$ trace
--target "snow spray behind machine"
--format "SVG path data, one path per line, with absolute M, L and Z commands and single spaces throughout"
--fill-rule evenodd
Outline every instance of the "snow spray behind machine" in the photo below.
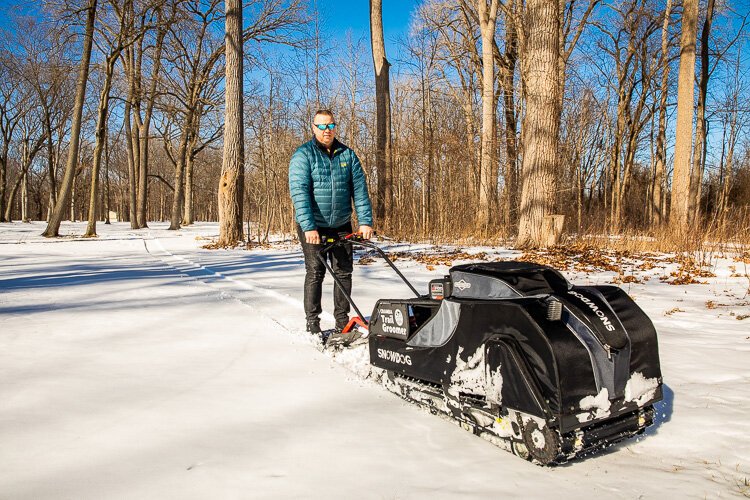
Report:
M 352 244 L 376 250 L 415 294 L 415 298 L 378 300 L 368 322 L 349 296 L 348 300 L 358 315 L 337 338 L 328 343 L 345 345 L 361 336 L 367 336 L 371 364 L 386 371 L 385 386 L 405 399 L 451 419 L 468 430 L 525 459 L 544 465 L 559 464 L 641 433 L 653 422 L 654 406 L 663 396 L 656 330 L 647 316 L 621 288 L 614 286 L 573 286 L 557 271 L 547 266 L 519 261 L 466 264 L 452 267 L 447 276 L 430 281 L 428 294 L 421 296 L 379 247 L 353 234 L 327 243 L 319 254 L 330 273 L 325 254 L 335 245 Z

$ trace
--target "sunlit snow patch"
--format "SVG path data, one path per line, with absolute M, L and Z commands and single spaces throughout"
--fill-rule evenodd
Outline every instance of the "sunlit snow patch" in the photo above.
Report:
M 634 402 L 639 406 L 643 406 L 649 401 L 654 398 L 656 389 L 658 388 L 658 380 L 655 378 L 645 378 L 640 372 L 636 372 L 631 377 L 627 383 L 625 389 L 625 401 Z
M 480 395 L 485 395 L 485 368 L 484 351 L 483 346 L 481 346 L 465 362 L 461 355 L 464 349 L 460 346 L 456 358 L 456 366 L 451 376 L 450 387 L 450 392 L 461 392 Z
M 581 409 L 588 412 L 576 414 L 577 419 L 582 423 L 596 419 L 607 418 L 610 414 L 610 406 L 611 404 L 608 398 L 608 390 L 604 387 L 597 396 L 588 396 L 582 399 L 579 404 Z
M 489 402 L 499 405 L 502 403 L 502 388 L 503 380 L 500 366 L 493 372 L 488 364 L 486 370 L 486 388 L 485 386 L 486 400 Z

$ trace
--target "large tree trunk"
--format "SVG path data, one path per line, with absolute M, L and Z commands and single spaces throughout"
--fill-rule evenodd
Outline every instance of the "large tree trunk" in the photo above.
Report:
M 506 154 L 505 171 L 505 210 L 503 215 L 504 223 L 509 229 L 516 221 L 515 213 L 518 205 L 518 173 L 517 168 L 518 156 L 517 133 L 517 122 L 515 106 L 515 75 L 518 52 L 517 28 L 513 14 L 514 8 L 514 0 L 509 0 L 506 7 L 511 13 L 506 16 L 506 35 L 504 65 L 500 67 L 501 75 L 501 83 L 503 94 L 503 103 L 505 126 L 505 150 Z
M 389 70 L 390 64 L 386 57 L 384 41 L 382 17 L 382 0 L 370 0 L 370 25 L 372 52 L 375 75 L 376 93 L 376 149 L 375 162 L 377 179 L 375 203 L 375 218 L 383 222 L 385 215 L 385 205 L 392 206 L 392 193 L 390 176 L 392 151 L 391 138 L 391 119 Z
M 667 0 L 662 28 L 660 65 L 662 69 L 662 75 L 660 91 L 658 130 L 656 140 L 656 153 L 651 203 L 652 207 L 652 225 L 659 227 L 666 221 L 665 204 L 666 178 L 666 124 L 669 64 L 668 52 L 669 48 L 669 28 L 672 6 L 672 0 Z
M 125 102 L 123 118 L 124 122 L 123 126 L 125 133 L 126 141 L 126 154 L 128 169 L 128 192 L 129 218 L 131 229 L 139 229 L 137 217 L 137 201 L 138 157 L 135 153 L 135 146 L 136 142 L 133 136 L 133 126 L 131 122 L 132 105 L 136 97 L 135 64 L 135 49 L 132 45 L 124 49 L 123 60 L 123 64 L 128 82 L 128 91 L 127 98 Z M 128 2 L 125 6 L 127 13 L 122 14 L 127 16 L 128 22 L 128 29 L 134 32 L 134 7 L 133 2 Z
M 5 210 L 5 206 L 7 186 L 7 171 L 8 155 L 10 140 L 4 140 L 3 145 L 3 151 L 0 160 L 0 222 L 7 222 L 4 216 Z
M 192 225 L 195 221 L 194 198 L 193 187 L 194 189 L 194 178 L 193 173 L 195 161 L 195 154 L 192 152 L 197 140 L 197 136 L 193 134 L 191 142 L 188 146 L 188 154 L 186 159 L 185 178 L 184 204 L 182 225 Z
M 705 20 L 701 32 L 701 67 L 698 85 L 698 104 L 696 122 L 696 132 L 695 145 L 690 180 L 690 193 L 689 212 L 692 223 L 698 222 L 700 214 L 701 187 L 705 165 L 705 154 L 707 137 L 706 122 L 705 118 L 709 76 L 709 38 L 714 10 L 715 0 L 708 0 Z
M 678 84 L 677 115 L 673 179 L 672 186 L 670 224 L 673 229 L 682 234 L 687 233 L 690 219 L 689 208 L 691 157 L 693 134 L 693 109 L 695 66 L 695 52 L 697 28 L 698 6 L 698 0 L 683 0 L 681 48 Z
M 47 218 L 49 222 L 53 210 L 57 202 L 56 161 L 57 156 L 55 150 L 53 139 L 52 120 L 49 108 L 44 104 L 44 124 L 47 141 L 47 178 L 49 182 L 49 200 Z
M 558 82 L 559 32 L 558 6 L 556 0 L 528 0 L 526 7 L 523 30 L 524 34 L 521 55 L 521 67 L 526 90 L 526 112 L 523 122 L 523 136 L 522 190 L 520 204 L 520 217 L 517 244 L 520 248 L 545 246 L 547 238 L 543 231 L 544 218 L 551 213 L 553 207 L 559 136 Z
M 133 81 L 129 78 L 129 83 L 128 98 L 125 102 L 124 111 L 124 127 L 126 139 L 126 153 L 128 169 L 128 187 L 129 215 L 130 225 L 132 229 L 138 229 L 137 212 L 137 164 L 133 145 L 135 142 L 133 136 L 133 130 L 131 122 L 132 102 L 135 93 Z
M 23 173 L 23 178 L 21 200 L 21 222 L 29 222 L 29 208 L 28 185 L 28 168 Z
M 48 237 L 59 237 L 59 228 L 65 213 L 75 177 L 78 158 L 83 107 L 84 103 L 92 49 L 94 25 L 95 20 L 97 0 L 89 0 L 83 51 L 79 71 L 76 92 L 76 99 L 70 136 L 70 142 L 66 167 L 60 193 L 46 229 L 41 235 Z
M 101 169 L 101 163 L 104 146 L 106 142 L 107 126 L 107 118 L 109 106 L 110 92 L 111 86 L 117 55 L 111 55 L 107 61 L 105 75 L 105 80 L 100 94 L 100 98 L 97 116 L 97 122 L 95 135 L 96 139 L 91 176 L 91 183 L 89 203 L 88 222 L 85 237 L 96 237 L 96 224 L 99 208 L 99 173 Z
M 139 147 L 140 153 L 139 157 L 140 161 L 138 182 L 139 182 L 137 206 L 137 215 L 139 228 L 147 227 L 147 215 L 149 155 L 150 124 L 156 99 L 156 90 L 161 64 L 161 54 L 164 40 L 168 27 L 164 21 L 162 14 L 161 7 L 158 12 L 159 25 L 153 58 L 153 66 L 149 91 L 147 95 L 145 114 L 142 123 L 139 124 Z
M 225 30 L 226 58 L 225 123 L 223 161 L 218 193 L 219 225 L 220 232 L 218 244 L 222 246 L 232 246 L 243 239 L 243 230 L 244 152 L 243 89 L 242 0 L 225 0 L 226 17 Z
M 494 165 L 496 145 L 495 98 L 494 53 L 493 53 L 495 30 L 495 25 L 497 17 L 498 0 L 490 0 L 489 6 L 486 0 L 477 0 L 477 9 L 479 17 L 482 46 L 482 121 L 479 201 L 479 224 L 486 231 L 490 227 L 495 205 L 497 180 Z
M 180 143 L 177 158 L 175 165 L 174 188 L 169 230 L 177 230 L 181 228 L 182 211 L 184 200 L 184 183 L 189 146 L 193 142 L 191 136 L 193 133 L 193 117 L 192 112 L 185 117 L 185 124 Z

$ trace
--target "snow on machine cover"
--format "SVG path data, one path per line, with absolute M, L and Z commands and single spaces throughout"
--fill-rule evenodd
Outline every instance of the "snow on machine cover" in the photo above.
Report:
M 388 371 L 389 386 L 401 396 L 457 420 L 463 426 L 528 459 L 544 464 L 559 463 L 642 432 L 653 420 L 653 404 L 663 397 L 656 330 L 650 320 L 625 292 L 616 286 L 572 286 L 558 271 L 543 265 L 515 261 L 468 264 L 450 268 L 450 276 L 430 283 L 431 295 L 408 299 L 384 299 L 377 301 L 370 324 L 369 350 L 372 364 Z

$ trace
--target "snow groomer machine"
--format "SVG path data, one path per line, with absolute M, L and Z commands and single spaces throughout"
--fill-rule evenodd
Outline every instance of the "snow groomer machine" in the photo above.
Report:
M 351 236 L 324 245 L 321 256 L 333 245 L 350 243 L 377 251 L 409 287 L 416 297 L 378 300 L 368 322 L 350 298 L 358 317 L 349 324 L 360 323 L 366 328 L 371 364 L 385 371 L 385 386 L 405 399 L 451 419 L 468 430 L 525 459 L 541 465 L 559 464 L 642 433 L 654 420 L 654 404 L 662 399 L 662 386 L 656 330 L 647 316 L 621 288 L 614 286 L 573 286 L 557 271 L 545 265 L 516 261 L 466 264 L 452 267 L 447 276 L 429 282 L 429 293 L 420 295 L 378 246 Z

